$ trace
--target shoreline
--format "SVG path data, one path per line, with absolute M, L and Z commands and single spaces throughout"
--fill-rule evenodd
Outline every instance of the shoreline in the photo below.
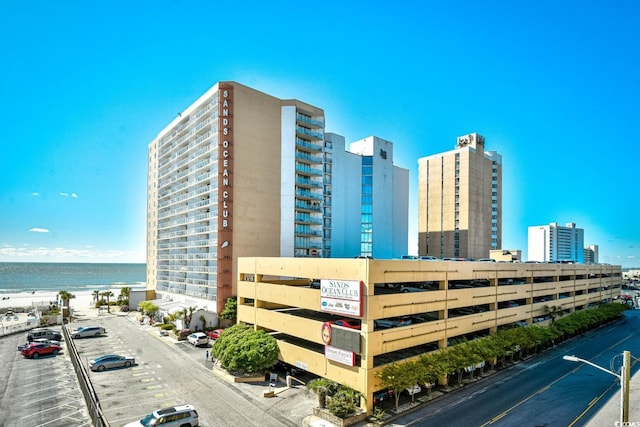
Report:
M 0 308 L 11 308 L 15 310 L 43 305 L 48 305 L 52 302 L 55 302 L 59 299 L 57 291 L 33 291 L 31 292 L 24 292 L 4 293 L 0 294 Z M 94 303 L 93 291 L 82 291 L 78 292 L 70 292 L 76 297 L 70 300 L 69 304 L 72 309 L 83 309 L 92 308 Z M 114 301 L 118 294 L 111 289 L 114 294 Z

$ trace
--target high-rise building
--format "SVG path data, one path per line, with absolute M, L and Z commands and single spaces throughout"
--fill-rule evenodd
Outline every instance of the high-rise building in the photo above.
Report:
M 599 262 L 599 250 L 598 245 L 588 245 L 584 250 L 584 263 L 587 264 L 598 264 Z
M 454 150 L 418 159 L 418 246 L 419 255 L 430 255 L 442 258 L 471 258 L 476 259 L 489 257 L 490 251 L 501 249 L 502 227 L 502 156 L 494 151 L 485 151 L 485 137 L 476 133 L 471 133 L 457 138 L 457 143 Z
M 282 100 L 234 82 L 219 82 L 181 113 L 149 143 L 147 288 L 162 296 L 170 295 L 174 300 L 220 313 L 228 297 L 234 295 L 235 279 L 235 263 L 238 256 L 316 256 L 321 254 L 323 241 L 323 179 L 324 113 L 321 109 L 296 100 Z
M 331 257 L 351 257 L 358 256 L 378 258 L 398 258 L 407 253 L 408 243 L 409 170 L 393 165 L 393 144 L 381 138 L 371 136 L 351 143 L 346 151 L 343 137 L 333 134 L 327 134 L 333 140 L 333 164 L 332 209 L 334 213 L 332 219 L 333 234 L 336 238 L 332 242 Z
M 324 133 L 324 110 L 297 100 L 283 100 L 234 82 L 218 82 L 182 112 L 150 142 L 148 153 L 147 288 L 159 298 L 220 313 L 228 297 L 235 295 L 235 273 L 238 256 L 314 257 L 356 256 L 362 253 L 361 194 L 364 188 L 361 163 L 374 157 L 372 153 L 357 156 L 331 147 L 334 139 L 344 147 L 344 138 Z M 370 144 L 380 151 L 375 159 L 373 181 L 382 180 L 372 187 L 385 200 L 373 207 L 373 218 L 380 230 L 380 241 L 399 233 L 406 237 L 402 253 L 406 252 L 407 220 L 402 221 L 402 212 L 408 218 L 408 193 L 400 191 L 396 186 L 408 187 L 408 177 L 387 164 L 391 158 L 391 143 L 377 139 Z M 391 217 L 386 205 L 396 203 Z M 386 164 L 381 157 L 383 148 L 388 155 Z M 389 173 L 400 178 L 386 182 Z M 396 226 L 384 230 L 391 221 Z M 378 240 L 378 231 L 373 231 L 374 237 Z
M 576 227 L 576 223 L 569 223 L 564 226 L 560 226 L 555 221 L 548 225 L 532 226 L 528 228 L 528 261 L 551 262 L 567 262 L 584 263 L 584 230 Z

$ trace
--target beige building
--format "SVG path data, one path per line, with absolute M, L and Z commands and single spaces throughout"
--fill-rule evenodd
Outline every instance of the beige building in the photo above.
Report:
M 502 158 L 497 152 L 485 151 L 485 138 L 475 132 L 458 138 L 456 148 L 451 151 L 418 159 L 418 255 L 431 255 L 440 258 L 488 258 L 490 251 L 501 248 L 502 226 Z
M 234 82 L 219 82 L 183 111 L 150 142 L 148 152 L 147 289 L 157 297 L 219 313 L 223 309 L 226 298 L 234 295 L 236 260 L 242 256 L 315 256 L 323 249 L 323 176 L 324 114 L 323 110 L 296 100 L 282 100 Z
M 502 263 L 402 260 L 283 258 L 240 258 L 238 262 L 238 320 L 272 334 L 278 341 L 281 359 L 289 364 L 346 385 L 363 393 L 367 397 L 362 403 L 370 412 L 374 394 L 380 387 L 375 374 L 388 363 L 414 358 L 423 353 L 446 347 L 451 338 L 487 335 L 501 327 L 538 323 L 543 325 L 550 322 L 544 307 L 552 305 L 559 306 L 566 312 L 582 310 L 620 295 L 622 275 L 620 266 L 600 265 Z M 336 320 L 343 320 L 346 327 L 336 326 Z

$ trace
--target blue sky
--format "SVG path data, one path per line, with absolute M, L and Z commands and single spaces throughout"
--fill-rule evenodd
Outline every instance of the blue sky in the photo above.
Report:
M 118 1 L 26 1 L 0 4 L 0 118 L 3 153 L 0 157 L 0 261 L 145 262 L 147 145 L 162 128 L 217 81 L 234 80 L 280 98 L 296 98 L 326 110 L 326 130 L 346 136 L 347 142 L 374 135 L 394 142 L 394 163 L 411 171 L 410 241 L 417 242 L 417 158 L 453 149 L 457 136 L 474 131 L 486 136 L 486 147 L 503 155 L 503 248 L 527 250 L 527 226 L 573 222 L 585 231 L 585 244 L 599 244 L 601 262 L 640 268 L 640 227 L 636 219 L 640 149 L 634 138 L 640 119 L 640 3 L 636 1 L 511 1 L 389 2 L 367 1 L 318 2 Z

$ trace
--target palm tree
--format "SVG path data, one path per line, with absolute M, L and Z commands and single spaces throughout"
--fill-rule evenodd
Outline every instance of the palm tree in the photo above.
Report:
M 120 289 L 120 293 L 118 297 L 118 301 L 124 303 L 128 304 L 128 302 L 130 295 L 131 288 L 129 287 L 123 287 Z
M 73 294 L 65 290 L 61 290 L 58 294 L 60 298 L 63 302 L 62 307 L 63 305 L 63 317 L 68 317 L 69 315 L 70 310 L 69 303 L 70 300 L 75 298 L 76 296 Z M 64 307 L 68 307 L 67 308 L 66 314 L 64 308 Z
M 95 290 L 92 292 L 93 298 L 94 303 L 97 303 L 100 295 L 100 291 L 99 290 Z
M 110 307 L 109 303 L 110 297 L 112 297 L 114 296 L 113 292 L 109 290 L 109 291 L 102 292 L 100 295 L 106 298 L 107 308 L 109 314 L 110 312 Z
M 560 306 L 550 306 L 546 305 L 545 304 L 544 309 L 545 314 L 548 314 L 551 319 L 551 325 L 555 324 L 555 320 L 558 316 L 562 315 L 562 307 Z

